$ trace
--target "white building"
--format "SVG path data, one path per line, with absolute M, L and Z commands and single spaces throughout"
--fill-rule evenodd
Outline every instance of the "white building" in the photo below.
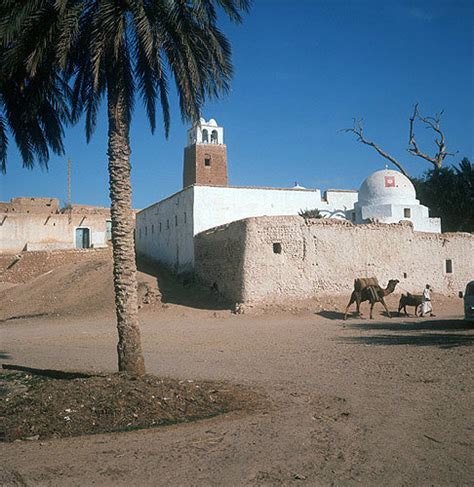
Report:
M 194 236 L 202 231 L 248 217 L 285 215 L 297 215 L 301 210 L 318 208 L 324 216 L 344 219 L 351 214 L 357 199 L 357 191 L 349 191 L 327 190 L 322 197 L 319 189 L 306 189 L 297 185 L 293 188 L 237 187 L 228 186 L 226 149 L 223 138 L 223 129 L 212 119 L 208 122 L 201 118 L 200 123 L 194 125 L 188 132 L 188 145 L 184 151 L 183 189 L 167 198 L 144 209 L 137 214 L 136 231 L 136 241 L 137 253 L 159 262 L 178 272 L 192 271 L 194 267 Z
M 360 224 L 370 221 L 376 221 L 380 223 L 398 223 L 403 220 L 411 221 L 415 231 L 441 233 L 441 223 L 439 218 L 430 218 L 428 207 L 421 205 L 416 196 L 416 191 L 410 180 L 400 172 L 393 170 L 385 169 L 376 172 L 365 179 L 358 192 L 358 199 L 354 206 L 354 212 L 352 217 L 353 223 Z

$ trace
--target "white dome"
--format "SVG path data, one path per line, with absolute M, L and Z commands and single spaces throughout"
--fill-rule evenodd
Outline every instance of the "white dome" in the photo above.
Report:
M 414 187 L 410 180 L 400 172 L 394 170 L 384 169 L 371 174 L 362 184 L 359 190 L 358 197 L 358 201 L 359 205 L 368 206 L 386 204 L 417 204 L 416 192 Z
M 207 125 L 217 127 L 217 123 L 215 119 L 211 118 L 208 122 Z

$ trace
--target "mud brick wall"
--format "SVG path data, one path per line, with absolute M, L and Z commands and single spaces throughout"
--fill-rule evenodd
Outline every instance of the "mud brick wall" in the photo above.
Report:
M 243 302 L 243 284 L 246 220 L 240 220 L 202 233 L 195 237 L 194 245 L 195 261 L 195 275 L 201 283 L 210 287 L 217 287 L 218 292 L 236 302 Z
M 232 257 L 222 253 L 229 233 L 229 240 L 240 242 L 244 247 L 238 251 L 239 268 L 228 266 L 216 273 L 211 263 L 196 261 L 198 270 L 205 269 L 207 281 L 215 280 L 220 290 L 228 290 L 227 297 L 235 302 L 282 302 L 294 299 L 304 299 L 327 294 L 347 294 L 352 290 L 354 278 L 376 276 L 384 287 L 389 279 L 397 279 L 401 282 L 397 292 L 407 291 L 420 293 L 427 282 L 433 287 L 435 292 L 446 295 L 453 295 L 464 289 L 465 283 L 474 278 L 474 235 L 463 233 L 450 233 L 442 234 L 414 232 L 410 223 L 390 224 L 354 225 L 350 222 L 331 219 L 310 220 L 306 222 L 300 217 L 260 217 L 242 220 L 237 228 L 219 227 L 213 233 L 207 232 L 196 237 L 196 244 L 200 249 L 200 260 L 220 262 Z M 447 272 L 446 265 L 448 259 L 452 264 L 452 273 Z M 230 279 L 236 284 L 227 288 L 224 283 Z

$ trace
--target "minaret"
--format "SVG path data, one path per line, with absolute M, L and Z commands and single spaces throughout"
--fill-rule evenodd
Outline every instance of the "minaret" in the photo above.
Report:
M 188 144 L 184 152 L 183 188 L 195 184 L 218 186 L 228 186 L 226 147 L 223 140 L 223 128 L 218 126 L 215 120 L 211 119 L 207 122 L 202 117 L 188 132 Z

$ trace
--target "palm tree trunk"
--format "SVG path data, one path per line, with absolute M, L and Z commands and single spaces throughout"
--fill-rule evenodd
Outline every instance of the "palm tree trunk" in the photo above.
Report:
M 145 374 L 145 367 L 141 344 L 138 316 L 136 265 L 134 241 L 134 219 L 132 214 L 131 199 L 129 125 L 121 95 L 115 94 L 109 88 L 108 99 L 108 117 L 109 127 L 108 132 L 109 186 L 111 202 L 112 235 L 113 253 L 113 267 L 116 311 L 119 340 L 117 345 L 119 370 L 141 375 Z

